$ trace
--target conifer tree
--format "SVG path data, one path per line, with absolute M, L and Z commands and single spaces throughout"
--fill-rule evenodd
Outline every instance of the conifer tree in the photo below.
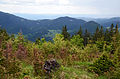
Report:
M 103 27 L 102 25 L 101 28 L 99 32 L 100 36 L 101 39 L 104 35 L 103 28 Z
M 82 37 L 82 27 L 80 25 L 80 28 L 77 34 L 81 37 Z
M 62 31 L 62 35 L 63 35 L 65 40 L 68 39 L 69 40 L 70 39 L 70 35 L 67 31 L 67 29 L 66 24 L 64 27 L 63 25 Z
M 98 28 L 97 26 L 96 31 L 93 38 L 94 41 L 97 41 L 99 37 L 99 26 Z
M 118 25 L 118 23 L 115 28 L 115 35 L 118 35 L 119 34 Z
M 111 24 L 110 31 L 110 36 L 113 37 L 114 33 L 114 26 L 115 25 Z
M 105 33 L 104 37 L 105 36 L 104 40 L 108 42 L 110 42 L 111 38 L 110 39 L 110 34 L 108 29 L 106 29 Z
M 118 24 L 117 24 L 115 28 L 115 31 L 114 40 L 116 44 L 116 46 L 119 45 L 117 44 L 120 39 L 119 33 Z
M 88 43 L 90 36 L 90 34 L 86 28 L 84 36 L 84 45 L 85 47 Z

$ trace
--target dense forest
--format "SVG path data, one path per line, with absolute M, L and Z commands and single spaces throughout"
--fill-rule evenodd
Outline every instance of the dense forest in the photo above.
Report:
M 51 19 L 31 20 L 24 18 L 8 13 L 2 12 L 0 10 L 0 26 L 1 28 L 5 28 L 7 30 L 8 34 L 17 34 L 18 32 L 22 32 L 22 33 L 26 39 L 28 39 L 32 41 L 35 41 L 37 37 L 42 38 L 44 37 L 48 42 L 48 40 L 52 40 L 54 38 L 55 34 L 60 33 L 61 33 L 62 26 L 67 25 L 67 29 L 70 34 L 72 35 L 76 32 L 77 32 L 81 25 L 83 31 L 84 30 L 87 29 L 90 33 L 94 33 L 97 27 L 103 26 L 103 30 L 105 31 L 105 29 L 110 27 L 113 22 L 114 25 L 118 24 L 119 27 L 120 25 L 120 17 L 114 17 L 107 19 L 108 18 L 100 19 L 99 18 L 97 19 L 85 20 L 83 19 L 66 16 L 62 17 L 58 17 L 54 19 Z M 83 32 L 84 34 L 84 31 Z
M 55 35 L 55 36 L 52 41 L 46 41 L 45 38 L 39 38 L 34 42 L 28 40 L 24 38 L 24 34 L 23 36 L 21 32 L 16 35 L 12 34 L 13 35 L 9 35 L 5 29 L 0 28 L 0 79 L 120 79 L 120 34 L 118 29 L 118 25 L 111 24 L 111 27 L 105 31 L 104 31 L 102 26 L 96 28 L 96 32 L 91 34 L 87 28 L 84 33 L 81 26 L 79 30 L 79 31 L 74 34 L 75 35 L 70 35 L 70 34 L 67 29 L 67 26 L 63 26 L 61 33 Z M 55 60 L 56 64 L 50 64 L 46 66 L 47 61 L 51 61 L 49 60 Z

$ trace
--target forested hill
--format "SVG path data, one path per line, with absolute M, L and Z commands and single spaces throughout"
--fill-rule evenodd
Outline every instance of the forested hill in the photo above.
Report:
M 48 39 L 54 36 L 55 33 L 60 33 L 60 31 L 62 28 L 62 27 L 66 25 L 68 29 L 68 31 L 72 34 L 78 31 L 80 27 L 81 26 L 83 30 L 88 29 L 88 31 L 93 33 L 97 27 L 98 25 L 98 27 L 102 26 L 98 23 L 94 21 L 90 21 L 88 22 L 84 20 L 80 19 L 73 18 L 69 17 L 65 16 L 67 17 L 60 17 L 55 19 L 51 19 L 37 20 L 30 20 L 19 17 L 12 14 L 1 12 L 0 13 L 0 25 L 1 27 L 6 29 L 10 35 L 11 34 L 13 33 L 16 34 L 21 31 L 22 31 L 22 32 L 28 39 L 33 41 L 34 40 L 39 37 L 41 38 L 42 37 L 46 37 Z M 113 21 L 114 23 L 114 20 L 110 22 L 111 25 Z M 109 23 L 108 20 L 107 23 Z

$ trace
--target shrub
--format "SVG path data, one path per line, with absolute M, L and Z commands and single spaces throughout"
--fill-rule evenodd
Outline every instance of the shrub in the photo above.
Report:
M 0 70 L 0 73 L 4 75 L 4 72 L 6 75 L 10 74 L 9 75 L 13 75 L 11 77 L 13 77 L 13 78 L 18 78 L 20 73 L 20 74 L 21 68 L 20 68 L 20 65 L 18 61 L 16 61 L 15 59 L 14 60 L 7 60 L 7 59 L 3 59 L 0 61 L 0 65 L 1 66 L 0 69 L 2 69 L 2 70 Z M 1 73 L 1 71 L 3 72 L 3 73 Z M 3 70 L 3 71 L 2 70 Z
M 84 61 L 92 61 L 96 58 L 98 58 L 100 54 L 98 48 L 97 49 L 96 44 L 87 44 L 87 46 L 83 49 L 85 50 L 81 50 L 80 55 L 81 53 L 80 58 L 83 62 Z
M 91 65 L 90 66 L 88 70 L 91 71 L 95 72 L 96 74 L 101 75 L 105 73 L 103 72 L 108 72 L 112 66 L 113 68 L 114 66 L 114 65 L 110 59 L 105 55 L 102 56 L 98 59 Z
M 74 35 L 70 41 L 72 45 L 76 45 L 82 48 L 84 46 L 83 43 L 83 38 L 82 38 L 78 35 L 75 36 Z
M 96 41 L 96 44 L 100 52 L 103 52 L 103 46 L 104 48 L 105 41 Z
M 120 79 L 120 47 L 118 47 L 115 52 L 114 55 L 114 59 L 113 60 L 115 64 L 115 68 L 116 67 L 113 71 L 111 71 L 110 75 L 110 79 Z
M 54 45 L 50 42 L 44 42 L 41 47 L 41 50 L 45 52 L 46 55 L 50 54 L 54 54 L 54 47 L 55 49 Z
M 42 63 L 39 59 L 35 59 L 33 63 L 34 73 L 35 76 L 43 76 L 44 72 L 43 71 L 43 61 Z
M 115 66 L 120 66 L 120 47 L 118 47 L 115 52 L 114 55 L 114 63 L 117 65 Z
M 120 79 L 120 68 L 115 68 L 117 69 L 110 74 L 110 79 Z

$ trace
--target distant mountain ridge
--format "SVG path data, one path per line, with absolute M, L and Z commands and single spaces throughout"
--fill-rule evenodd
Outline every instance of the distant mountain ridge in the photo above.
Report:
M 82 19 L 86 21 L 94 21 L 105 27 L 107 27 L 111 26 L 112 22 L 115 26 L 117 23 L 120 27 L 120 17 L 107 18 L 86 18 L 82 17 L 79 19 Z
M 88 22 L 84 20 L 80 19 L 78 19 L 66 16 L 64 17 L 60 17 L 55 19 L 51 19 L 35 20 L 30 20 L 16 16 L 12 14 L 1 12 L 0 13 L 0 25 L 1 27 L 6 29 L 11 35 L 11 33 L 15 33 L 15 34 L 21 31 L 19 30 L 23 30 L 22 31 L 25 36 L 27 36 L 27 38 L 31 40 L 35 40 L 36 38 L 41 37 L 39 38 L 46 36 L 44 35 L 48 34 L 49 30 L 61 30 L 63 26 L 65 26 L 66 25 L 68 29 L 69 32 L 70 30 L 70 33 L 73 33 L 78 31 L 81 25 L 83 30 L 88 29 L 89 32 L 93 33 L 97 27 L 99 27 L 103 24 L 99 24 L 99 22 L 95 21 L 90 21 Z M 116 22 L 116 17 L 115 20 L 113 18 L 112 22 L 116 23 L 114 22 Z M 108 24 L 111 24 L 111 22 L 112 21 L 108 21 Z M 117 19 L 119 19 L 118 17 Z

